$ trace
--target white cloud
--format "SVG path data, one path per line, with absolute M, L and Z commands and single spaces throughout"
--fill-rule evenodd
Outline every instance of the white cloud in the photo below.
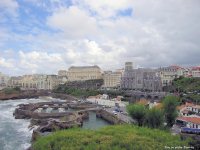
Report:
M 72 6 L 68 8 L 61 8 L 54 12 L 51 16 L 47 18 L 47 24 L 52 27 L 60 30 L 65 32 L 69 37 L 83 37 L 91 34 L 91 33 L 95 34 L 94 33 L 96 29 L 96 20 L 88 15 L 85 11 L 82 10 L 75 6 Z
M 37 28 L 36 34 L 32 34 L 33 30 L 29 32 L 30 34 L 23 35 L 11 32 L 9 36 L 9 41 L 13 40 L 26 43 L 25 47 L 30 50 L 26 52 L 25 50 L 18 53 L 18 65 L 16 62 L 16 67 L 26 73 L 32 70 L 35 72 L 43 72 L 50 73 L 60 69 L 66 69 L 71 65 L 92 65 L 96 64 L 105 69 L 114 69 L 123 67 L 125 61 L 134 61 L 137 65 L 145 67 L 158 67 L 173 64 L 178 64 L 183 65 L 188 64 L 195 65 L 199 63 L 200 50 L 199 49 L 200 45 L 199 40 L 200 32 L 199 28 L 200 24 L 200 17 L 199 0 L 186 1 L 180 0 L 170 0 L 163 2 L 163 0 L 122 0 L 116 1 L 112 0 L 108 1 L 80 0 L 74 0 L 70 6 L 62 5 L 60 0 L 51 0 L 51 12 L 46 19 L 46 23 L 42 28 L 51 28 L 55 32 L 50 32 Z M 121 15 L 117 15 L 119 11 L 128 9 L 132 9 L 132 15 L 125 16 Z M 5 31 L 0 30 L 3 36 L 0 35 L 0 46 L 3 45 L 8 37 L 5 36 Z M 39 3 L 43 5 L 44 1 L 35 0 Z M 36 49 L 41 50 L 36 52 Z M 45 7 L 48 6 L 46 2 Z
M 58 67 L 58 66 L 62 67 L 65 66 L 65 63 L 63 59 L 62 58 L 61 54 L 57 53 L 49 53 L 45 52 L 33 51 L 27 52 L 19 51 L 19 66 L 21 69 L 25 69 L 24 72 L 28 73 L 30 72 L 35 73 L 39 72 L 40 73 L 57 73 Z
M 12 60 L 8 59 L 8 60 L 4 58 L 1 58 L 0 56 L 0 67 L 7 68 L 12 68 L 13 66 Z
M 117 13 L 117 11 L 122 10 L 129 8 L 131 1 L 132 0 L 118 0 L 116 3 L 116 0 L 101 0 L 97 1 L 91 0 L 74 0 L 74 3 L 82 7 L 84 7 L 88 8 L 92 11 L 96 13 L 97 16 L 98 14 L 98 17 L 107 18 L 115 16 Z
M 18 8 L 19 7 L 17 1 L 15 0 L 0 0 L 0 7 L 1 11 L 8 13 L 12 15 L 16 16 L 16 11 Z

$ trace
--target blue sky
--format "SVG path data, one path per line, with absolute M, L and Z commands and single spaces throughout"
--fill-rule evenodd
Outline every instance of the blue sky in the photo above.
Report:
M 119 1 L 112 0 L 108 1 L 80 0 L 0 0 L 0 72 L 12 75 L 18 75 L 36 73 L 42 73 L 55 74 L 60 69 L 66 69 L 72 65 L 98 65 L 105 70 L 112 70 L 123 67 L 125 61 L 131 61 L 135 62 L 136 66 L 149 67 L 155 67 L 166 66 L 172 64 L 196 66 L 200 64 L 199 60 L 200 52 L 200 44 L 198 40 L 200 33 L 199 29 L 200 23 L 200 12 L 199 7 L 200 1 L 196 0 L 187 1 L 181 0 L 171 0 L 163 2 L 163 0 L 117 0 Z

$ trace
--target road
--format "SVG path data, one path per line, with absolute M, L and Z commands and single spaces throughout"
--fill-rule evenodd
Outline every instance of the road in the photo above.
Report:
M 115 113 L 117 113 L 117 117 L 118 117 L 122 120 L 127 123 L 135 122 L 129 115 L 128 117 L 128 113 L 126 116 L 127 111 L 126 113 L 126 108 L 124 107 L 120 107 L 120 111 L 121 109 L 123 113 L 117 112 Z M 113 114 L 113 111 L 115 111 L 115 107 L 110 107 L 112 108 L 105 108 L 106 112 L 107 110 L 108 112 Z

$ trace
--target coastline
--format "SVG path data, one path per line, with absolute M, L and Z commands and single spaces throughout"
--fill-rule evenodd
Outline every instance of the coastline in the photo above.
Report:
M 48 96 L 53 98 L 57 98 L 65 100 L 67 99 L 68 100 L 77 100 L 79 99 L 75 97 L 67 94 L 55 93 L 50 92 L 52 91 L 38 90 L 26 90 L 22 91 L 14 93 L 8 94 L 0 92 L 0 101 L 10 100 L 25 99 L 38 98 L 42 96 Z

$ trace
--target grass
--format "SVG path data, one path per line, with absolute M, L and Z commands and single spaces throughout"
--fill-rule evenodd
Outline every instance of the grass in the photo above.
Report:
M 170 147 L 174 146 L 188 146 L 188 141 L 181 141 L 179 136 L 172 136 L 169 132 L 156 129 L 152 129 L 130 125 L 118 125 L 116 126 L 111 126 L 105 127 L 95 131 L 93 130 L 85 130 L 78 128 L 71 129 L 60 131 L 55 132 L 52 134 L 45 137 L 40 137 L 33 145 L 34 150 L 160 150 L 165 149 L 165 145 Z

